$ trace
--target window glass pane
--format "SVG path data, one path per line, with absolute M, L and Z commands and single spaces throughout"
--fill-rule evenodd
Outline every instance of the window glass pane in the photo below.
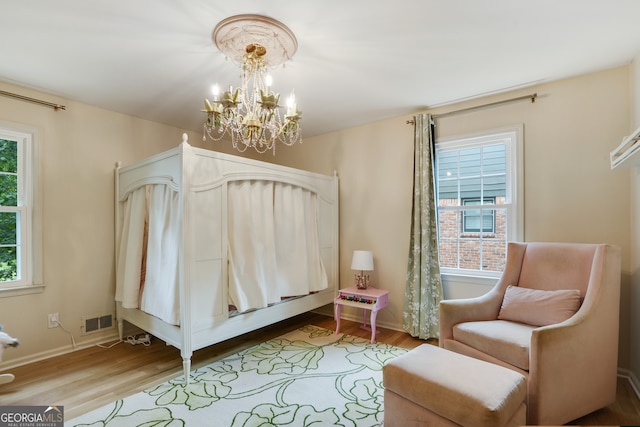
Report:
M 0 282 L 3 282 L 17 280 L 19 279 L 18 274 L 18 267 L 17 252 L 16 247 L 0 247 Z
M 0 206 L 18 206 L 18 180 L 17 175 L 0 173 Z
M 465 210 L 463 213 L 463 233 L 476 233 L 480 232 L 480 220 L 481 210 Z
M 459 183 L 460 187 L 460 197 L 463 199 L 476 198 L 480 198 L 481 179 L 476 177 L 477 178 L 465 179 L 460 179 Z
M 507 233 L 507 209 L 493 209 L 494 215 L 494 238 L 502 240 L 504 243 L 506 249 L 506 242 L 508 238 Z
M 463 212 L 463 233 L 480 233 L 482 223 L 482 233 L 494 233 L 495 223 L 494 219 L 495 217 L 495 211 L 492 209 L 465 209 Z M 480 205 L 480 198 L 476 199 L 467 199 L 463 200 L 463 205 L 467 206 L 470 205 Z M 488 204 L 493 204 L 495 199 L 487 197 L 483 199 L 483 205 Z
M 482 146 L 482 161 L 483 173 L 484 175 L 499 174 L 504 174 L 506 169 L 506 149 L 505 144 L 498 144 L 496 145 Z
M 457 239 L 439 239 L 439 258 L 440 266 L 444 268 L 458 268 L 458 249 L 457 245 L 458 243 Z
M 18 229 L 17 224 L 18 218 L 18 214 L 15 212 L 0 212 L 0 245 L 14 245 L 18 244 L 16 230 Z
M 482 193 L 486 198 L 491 197 L 493 198 L 502 197 L 502 202 L 504 203 L 506 192 L 506 175 L 502 174 L 500 175 L 484 176 L 482 184 Z
M 436 167 L 438 183 L 438 192 L 439 206 L 449 206 L 458 205 L 459 194 L 458 183 L 458 151 L 445 151 L 436 153 Z
M 460 221 L 459 218 L 460 212 L 456 210 L 441 210 L 438 212 L 439 232 L 439 236 L 441 240 L 446 239 L 457 239 Z
M 506 196 L 506 145 L 502 143 L 494 145 L 483 146 L 482 154 L 483 178 L 482 188 L 483 190 L 483 196 L 488 197 Z
M 451 151 L 439 151 L 436 156 L 436 159 L 438 167 L 438 179 L 441 180 L 451 179 L 454 180 L 458 178 L 458 150 L 453 150 Z
M 492 234 L 494 231 L 494 210 L 490 210 L 484 209 L 481 211 L 482 223 L 482 232 Z
M 499 272 L 503 271 L 505 265 L 506 259 L 505 255 L 506 251 L 506 242 L 502 239 L 483 239 L 481 243 L 482 255 L 482 269 L 485 271 L 492 271 Z
M 476 177 L 480 176 L 481 169 L 480 162 L 481 149 L 479 147 L 477 148 L 464 149 L 459 151 L 459 159 L 460 176 L 461 178 L 468 177 Z
M 466 238 L 462 237 L 459 241 L 460 248 L 459 251 L 459 269 L 481 270 L 480 265 L 481 267 L 481 241 L 477 238 Z
M 459 204 L 460 200 L 459 200 L 456 195 L 454 198 L 446 198 L 440 197 L 438 200 L 438 206 L 440 207 L 455 206 L 459 206 Z
M 0 172 L 18 173 L 18 145 L 17 141 L 8 140 L 0 139 Z

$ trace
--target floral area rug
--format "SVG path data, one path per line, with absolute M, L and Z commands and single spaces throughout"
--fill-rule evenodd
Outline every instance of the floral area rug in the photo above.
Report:
M 118 427 L 147 426 L 177 427 L 186 426 L 229 426 L 233 427 L 266 426 L 380 426 L 383 422 L 383 400 L 382 367 L 387 361 L 407 352 L 408 350 L 384 344 L 372 344 L 367 340 L 312 326 L 308 326 L 263 343 L 191 372 L 190 384 L 186 386 L 181 376 L 156 387 L 115 402 L 66 422 L 65 426 Z

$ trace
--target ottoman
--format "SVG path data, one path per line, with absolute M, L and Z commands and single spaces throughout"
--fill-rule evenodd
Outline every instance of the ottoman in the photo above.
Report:
M 491 427 L 521 426 L 526 424 L 526 409 L 525 402 L 527 387 L 525 377 L 519 373 L 500 366 L 465 356 L 433 345 L 424 344 L 392 360 L 383 367 L 384 399 L 384 427 L 437 426 Z

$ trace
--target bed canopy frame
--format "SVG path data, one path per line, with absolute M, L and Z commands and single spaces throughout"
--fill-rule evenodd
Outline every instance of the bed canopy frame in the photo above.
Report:
M 124 320 L 180 349 L 185 379 L 188 384 L 193 351 L 317 308 L 332 303 L 338 289 L 338 176 L 328 176 L 189 146 L 185 133 L 180 146 L 124 167 L 118 164 L 115 171 L 116 265 L 116 312 L 119 331 L 122 340 Z M 229 302 L 229 232 L 228 201 L 230 185 L 240 182 L 273 182 L 298 187 L 310 193 L 317 201 L 315 210 L 319 251 L 322 265 L 326 274 L 327 288 L 268 305 L 269 306 L 236 314 Z M 132 301 L 127 302 L 127 292 L 136 297 L 140 287 L 139 278 L 126 282 L 127 268 L 139 262 L 129 242 L 133 239 L 125 233 L 128 226 L 127 201 L 135 191 L 150 186 L 157 186 L 169 188 L 177 199 L 177 214 L 174 219 L 178 237 L 176 250 L 177 258 L 176 289 L 179 321 L 175 324 L 143 310 Z M 126 286 L 139 287 L 127 291 Z M 147 285 L 141 286 L 147 293 Z

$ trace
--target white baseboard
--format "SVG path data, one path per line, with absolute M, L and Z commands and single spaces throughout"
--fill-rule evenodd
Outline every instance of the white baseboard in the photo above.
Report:
M 69 345 L 31 355 L 9 360 L 5 362 L 0 363 L 0 371 L 6 370 L 32 363 L 73 352 L 79 350 L 114 341 L 119 339 L 117 330 L 115 330 L 110 334 L 105 336 L 105 335 L 84 341 L 77 346 Z
M 640 398 L 640 382 L 633 372 L 629 370 L 620 368 L 618 368 L 618 376 L 622 377 L 627 379 L 632 387 L 639 400 Z

